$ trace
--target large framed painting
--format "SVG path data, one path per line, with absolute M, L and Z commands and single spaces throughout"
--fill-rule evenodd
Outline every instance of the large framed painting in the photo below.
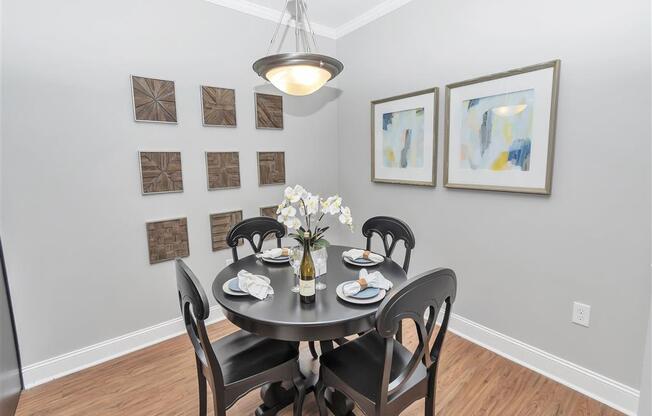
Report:
M 550 194 L 551 190 L 558 91 L 559 86 L 560 60 L 545 63 L 447 85 L 446 90 L 444 185 L 449 188 L 473 189 L 542 194 Z
M 371 178 L 373 182 L 415 185 L 435 186 L 436 182 L 437 123 L 438 107 L 438 87 L 371 102 Z

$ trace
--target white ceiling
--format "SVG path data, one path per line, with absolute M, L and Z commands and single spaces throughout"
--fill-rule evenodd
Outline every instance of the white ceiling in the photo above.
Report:
M 318 24 L 335 28 L 341 26 L 384 2 L 384 0 L 307 0 L 308 14 L 311 20 Z M 285 4 L 285 0 L 248 0 L 253 3 L 280 11 Z
M 413 0 L 307 0 L 308 14 L 316 33 L 325 37 L 337 38 L 351 32 L 408 3 Z M 212 3 L 270 20 L 277 21 L 285 4 L 285 0 L 206 0 Z

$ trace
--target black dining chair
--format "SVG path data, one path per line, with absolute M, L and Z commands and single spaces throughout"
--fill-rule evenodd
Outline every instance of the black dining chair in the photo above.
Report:
M 377 216 L 369 219 L 362 225 L 362 233 L 366 240 L 366 250 L 371 250 L 371 243 L 373 235 L 377 234 L 382 240 L 385 252 L 385 256 L 391 258 L 397 243 L 403 241 L 405 248 L 405 253 L 402 267 L 406 274 L 408 273 L 412 250 L 415 246 L 415 238 L 413 233 L 408 224 L 401 220 L 393 217 L 385 216 Z M 402 324 L 399 324 L 399 328 L 397 332 L 397 341 L 402 342 Z
M 183 319 L 195 353 L 199 390 L 199 416 L 205 416 L 207 411 L 207 382 L 211 389 L 215 416 L 225 416 L 227 409 L 248 392 L 267 383 L 278 382 L 290 382 L 294 384 L 295 391 L 294 416 L 300 416 L 305 395 L 305 385 L 299 369 L 298 356 L 298 343 L 290 343 L 262 337 L 240 330 L 211 343 L 204 323 L 209 315 L 209 304 L 205 293 L 198 280 L 189 268 L 181 259 L 176 259 L 176 274 L 179 300 Z
M 397 415 L 416 400 L 426 397 L 425 416 L 434 416 L 437 371 L 442 347 L 446 333 L 452 306 L 456 298 L 457 284 L 455 273 L 449 269 L 435 269 L 413 278 L 394 289 L 380 305 L 375 318 L 376 329 L 329 352 L 322 354 L 319 379 L 316 390 L 320 416 L 326 416 L 325 391 L 329 388 L 339 391 L 354 401 L 367 416 Z M 413 353 L 394 339 L 400 319 L 409 319 L 415 322 L 418 345 Z M 436 330 L 436 318 L 444 305 L 446 310 L 431 348 L 431 342 Z M 427 311 L 428 315 L 427 322 L 424 317 Z
M 266 237 L 272 235 L 276 237 L 277 241 L 277 247 L 281 247 L 281 240 L 286 234 L 285 226 L 273 218 L 267 217 L 254 217 L 242 221 L 231 228 L 227 235 L 226 240 L 228 246 L 232 248 L 233 261 L 238 261 L 238 256 L 237 247 L 241 239 L 247 240 L 255 253 L 261 253 L 263 243 Z M 254 240 L 257 235 L 259 241 L 255 242 Z

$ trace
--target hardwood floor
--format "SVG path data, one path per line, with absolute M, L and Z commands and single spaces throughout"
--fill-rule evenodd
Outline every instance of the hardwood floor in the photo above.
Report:
M 193 351 L 186 334 L 23 392 L 16 416 L 38 415 L 81 416 L 99 415 L 103 416 L 120 415 L 140 416 L 165 415 L 198 415 L 197 383 Z M 499 415 L 540 416 L 616 416 L 620 413 L 572 390 L 450 333 L 445 342 L 440 369 L 437 394 L 437 416 Z M 228 415 L 252 415 L 260 401 L 258 390 L 247 395 L 228 411 Z M 225 320 L 210 326 L 211 339 L 216 339 L 235 330 L 234 326 Z M 421 399 L 401 414 L 410 416 L 422 415 L 424 403 Z M 304 406 L 304 415 L 318 415 L 313 395 L 309 395 Z M 412 340 L 411 328 L 406 328 L 404 340 Z M 292 415 L 291 408 L 285 408 L 281 415 Z

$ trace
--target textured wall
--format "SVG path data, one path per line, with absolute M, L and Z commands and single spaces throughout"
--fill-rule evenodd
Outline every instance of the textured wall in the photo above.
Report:
M 5 3 L 4 83 L 2 185 L 4 196 L 2 227 L 24 365 L 27 365 L 177 317 L 179 313 L 172 262 L 149 266 L 145 221 L 182 217 L 188 217 L 190 256 L 187 260 L 207 290 L 230 251 L 211 252 L 209 213 L 243 210 L 244 217 L 259 215 L 259 208 L 276 204 L 281 199 L 283 186 L 258 187 L 256 151 L 286 151 L 287 183 L 299 182 L 325 193 L 336 191 L 337 174 L 324 174 L 337 158 L 337 119 L 336 92 L 330 87 L 306 99 L 284 98 L 285 127 L 284 131 L 255 130 L 254 93 L 263 83 L 250 68 L 254 60 L 264 54 L 275 24 L 199 0 L 118 0 L 107 2 L 85 1 L 10 0 Z M 179 125 L 133 122 L 129 74 L 175 80 Z M 142 196 L 137 155 L 138 150 L 177 150 L 182 152 L 184 193 Z M 202 127 L 200 84 L 236 89 L 237 128 Z M 207 192 L 205 151 L 240 151 L 242 188 Z M 334 41 L 320 38 L 320 46 L 325 53 L 334 53 Z

